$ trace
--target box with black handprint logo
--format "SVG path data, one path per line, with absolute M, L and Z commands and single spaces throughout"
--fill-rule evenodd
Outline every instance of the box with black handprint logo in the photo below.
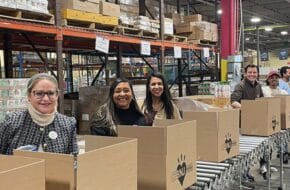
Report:
M 156 120 L 153 127 L 149 127 L 119 126 L 118 130 L 119 136 L 129 137 L 138 139 L 138 190 L 183 190 L 192 185 L 196 182 L 196 127 L 195 121 L 167 120 Z
M 18 150 L 14 151 L 14 155 L 18 155 L 28 157 L 40 158 L 45 160 L 45 166 L 46 190 L 110 190 L 114 189 L 127 190 L 137 190 L 137 139 L 114 137 L 92 136 L 84 136 L 85 144 L 85 150 L 83 154 L 73 155 L 62 154 L 43 152 L 22 151 Z
M 189 112 L 184 112 L 183 115 L 185 119 L 195 119 L 197 123 L 197 159 L 201 161 L 221 162 L 231 157 L 235 156 L 239 154 L 239 110 L 214 109 L 210 109 L 209 111 Z
M 245 135 L 264 136 L 269 136 L 280 131 L 281 129 L 281 121 L 280 100 L 279 98 L 275 98 L 271 97 L 273 98 L 259 98 L 255 100 L 242 100 L 241 103 L 242 106 L 241 111 L 241 134 Z

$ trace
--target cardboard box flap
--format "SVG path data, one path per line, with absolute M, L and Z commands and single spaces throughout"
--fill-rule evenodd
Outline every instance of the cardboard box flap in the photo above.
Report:
M 218 128 L 218 117 L 219 111 L 202 111 L 200 112 L 184 112 L 183 114 L 183 118 L 186 119 L 193 119 L 197 120 L 197 126 L 202 125 L 204 129 L 205 128 L 208 128 L 209 130 L 213 128 L 213 126 L 217 128 Z M 204 119 L 200 120 L 198 119 L 203 117 L 207 117 L 209 119 Z
M 41 162 L 45 163 L 43 162 L 45 161 L 41 159 L 31 158 L 26 158 L 18 156 L 12 156 L 0 155 L 0 173 L 4 172 L 8 170 L 12 170 L 16 168 L 20 168 L 28 166 L 34 163 Z
M 137 183 L 137 139 L 136 139 L 116 138 L 100 137 L 102 138 L 93 138 L 91 142 L 95 139 L 94 145 L 98 143 L 103 145 L 105 147 L 94 150 L 85 153 L 78 156 L 77 185 L 77 189 L 88 190 L 98 190 L 113 189 L 117 186 L 117 189 L 136 189 Z M 112 174 L 114 175 L 106 175 L 107 174 Z M 85 142 L 88 144 L 88 141 Z
M 73 189 L 75 184 L 74 183 L 74 156 L 72 155 L 64 154 L 60 154 L 45 152 L 35 152 L 18 150 L 14 150 L 14 155 L 19 156 L 30 157 L 44 159 L 45 161 L 46 189 L 62 190 Z
M 19 190 L 19 189 L 24 190 L 45 190 L 45 166 L 44 160 L 14 156 L 0 156 L 0 189 Z
M 86 135 L 81 137 L 85 140 L 85 152 L 110 146 L 114 146 L 114 145 L 130 141 L 130 140 L 134 141 L 135 140 L 131 138 L 119 137 L 121 138 L 98 136 Z
M 138 152 L 160 155 L 166 155 L 167 146 L 166 143 L 166 138 L 167 128 L 159 127 L 137 126 L 131 126 L 119 125 L 118 128 L 118 133 L 120 137 L 124 137 L 137 138 L 138 140 Z M 150 139 L 147 138 L 150 137 Z

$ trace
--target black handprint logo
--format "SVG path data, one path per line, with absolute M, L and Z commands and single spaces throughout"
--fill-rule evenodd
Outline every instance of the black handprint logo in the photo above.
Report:
M 231 134 L 229 133 L 225 135 L 225 140 L 226 150 L 228 154 L 230 153 L 233 143 L 231 138 Z
M 177 167 L 178 179 L 181 185 L 183 185 L 184 180 L 186 175 L 187 169 L 186 163 L 185 160 L 185 155 L 182 155 L 182 153 L 179 159 L 178 157 L 178 165 Z

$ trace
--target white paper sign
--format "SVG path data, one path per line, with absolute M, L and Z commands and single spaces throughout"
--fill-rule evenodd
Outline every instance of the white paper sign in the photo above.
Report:
M 151 43 L 147 41 L 141 41 L 141 54 L 144 55 L 151 55 Z
M 105 38 L 97 36 L 96 38 L 95 49 L 99 51 L 103 52 L 107 54 L 109 53 L 109 40 Z
M 209 54 L 209 48 L 203 48 L 203 53 L 204 57 L 210 57 Z
M 182 54 L 181 47 L 175 46 L 174 47 L 174 58 L 182 58 Z

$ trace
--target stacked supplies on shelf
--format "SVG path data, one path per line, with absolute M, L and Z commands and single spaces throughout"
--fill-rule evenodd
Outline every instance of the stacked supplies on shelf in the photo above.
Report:
M 7 113 L 25 109 L 27 104 L 26 87 L 28 80 L 29 79 L 0 79 L 0 95 L 1 93 L 0 100 L 0 121 L 2 121 Z

